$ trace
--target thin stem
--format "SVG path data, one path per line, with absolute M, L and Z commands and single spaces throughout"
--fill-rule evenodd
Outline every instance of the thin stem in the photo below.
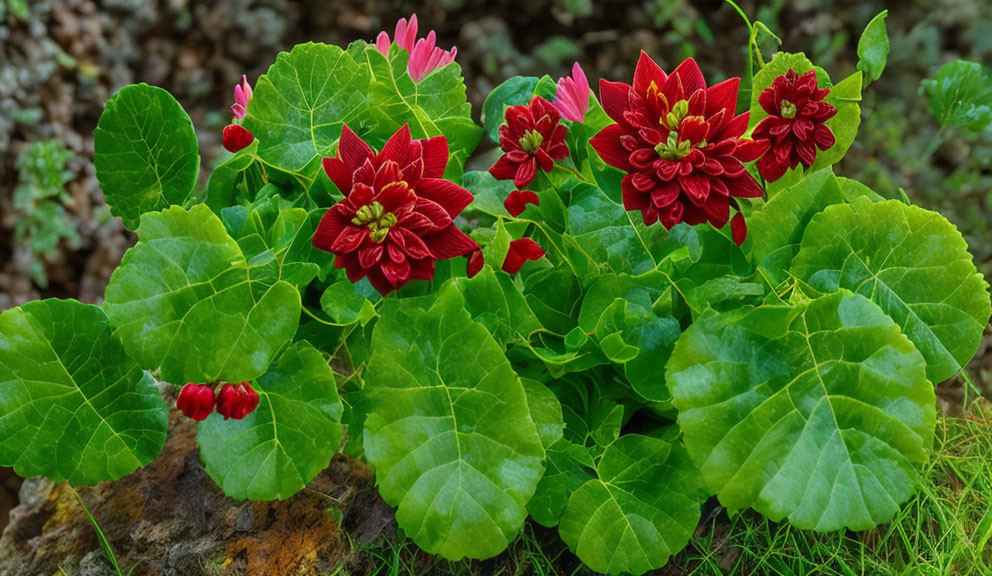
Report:
M 124 576 L 109 542 L 96 520 L 77 491 L 70 484 L 65 483 L 69 490 L 75 497 L 80 506 L 90 521 L 96 532 L 103 548 L 106 557 L 113 567 L 117 576 Z
M 558 162 L 555 166 L 573 175 L 582 181 L 587 181 L 584 175 L 576 169 L 565 165 Z

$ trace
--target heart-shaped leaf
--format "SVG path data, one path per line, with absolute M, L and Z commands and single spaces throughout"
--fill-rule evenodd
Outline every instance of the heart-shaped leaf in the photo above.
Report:
M 698 474 L 683 447 L 656 438 L 628 433 L 607 447 L 596 468 L 598 477 L 585 483 L 571 495 L 560 520 L 559 531 L 562 538 L 583 563 L 596 572 L 614 575 L 629 573 L 638 575 L 666 564 L 671 556 L 686 546 L 700 518 L 700 482 Z
M 976 351 L 990 316 L 988 284 L 977 270 L 960 232 L 940 214 L 896 201 L 873 203 L 865 197 L 851 204 L 832 206 L 813 218 L 807 228 L 791 272 L 823 292 L 845 288 L 870 298 L 898 323 L 927 360 L 927 375 L 935 384 L 949 378 L 968 363 Z
M 124 87 L 108 101 L 94 133 L 94 163 L 99 182 L 112 213 L 121 217 L 126 227 L 136 229 L 141 214 L 184 203 L 194 191 L 199 169 L 198 141 L 190 118 L 173 96 L 161 88 L 139 84 Z
M 525 507 L 542 475 L 544 451 L 529 409 L 523 386 L 495 340 L 482 325 L 471 320 L 459 291 L 450 284 L 430 306 L 430 298 L 386 301 L 373 334 L 373 354 L 366 372 L 366 385 L 371 397 L 371 409 L 365 421 L 364 442 L 365 454 L 374 467 L 381 496 L 397 508 L 398 525 L 424 550 L 451 559 L 492 557 L 507 548 L 528 515 Z
M 216 412 L 199 424 L 197 439 L 207 472 L 228 496 L 239 499 L 263 500 L 286 499 L 302 489 L 326 467 L 340 446 L 344 431 L 341 421 L 343 407 L 338 395 L 334 374 L 324 356 L 306 341 L 300 341 L 285 351 L 267 372 L 255 381 L 254 386 L 261 398 L 258 407 L 242 420 L 225 420 Z
M 667 367 L 668 380 L 686 445 L 708 488 L 732 511 L 750 507 L 776 521 L 787 517 L 798 528 L 830 531 L 846 528 L 863 531 L 891 519 L 911 495 L 920 479 L 919 469 L 929 456 L 935 422 L 935 396 L 926 375 L 924 359 L 883 310 L 862 296 L 843 291 L 791 306 L 768 306 L 709 316 L 693 324 L 678 341 Z
M 126 354 L 121 343 L 111 332 L 106 314 L 98 307 L 71 300 L 44 300 L 29 303 L 0 314 L 0 466 L 13 466 L 16 473 L 24 477 L 40 475 L 56 481 L 65 480 L 74 485 L 88 485 L 115 480 L 152 461 L 163 447 L 167 431 L 168 409 L 153 380 Z
M 298 327 L 300 311 L 300 295 L 292 285 L 284 281 L 271 282 L 270 274 L 259 274 L 269 280 L 257 280 L 241 248 L 228 234 L 219 218 L 203 204 L 188 210 L 175 206 L 162 212 L 145 214 L 138 230 L 139 243 L 125 254 L 120 267 L 113 274 L 107 289 L 104 307 L 117 334 L 132 357 L 147 370 L 160 370 L 163 379 L 172 383 L 250 380 L 264 373 L 277 353 L 290 342 Z
M 358 131 L 367 107 L 366 92 L 370 78 L 368 67 L 357 64 L 345 51 L 336 46 L 312 42 L 295 46 L 292 51 L 280 53 L 275 62 L 257 82 L 243 124 L 259 142 L 257 154 L 265 162 L 285 171 L 299 173 L 309 166 L 308 171 L 315 173 L 318 168 L 313 161 L 318 158 L 334 156 L 343 123 Z

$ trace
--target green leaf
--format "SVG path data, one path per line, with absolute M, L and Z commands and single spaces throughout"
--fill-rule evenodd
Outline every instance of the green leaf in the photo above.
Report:
M 521 382 L 525 391 L 528 405 L 532 419 L 535 424 L 543 446 L 548 448 L 562 438 L 565 424 L 563 418 L 561 404 L 553 392 L 546 386 L 540 382 L 529 378 L 521 378 Z
M 338 395 L 334 374 L 324 356 L 307 342 L 301 341 L 286 350 L 266 373 L 252 384 L 261 397 L 258 408 L 241 420 L 225 420 L 216 412 L 198 425 L 197 441 L 207 473 L 231 498 L 258 500 L 286 499 L 301 490 L 323 470 L 340 447 L 344 432 L 341 422 L 343 407 Z
M 344 122 L 361 134 L 361 123 L 367 111 L 367 92 L 370 76 L 368 68 L 358 64 L 339 47 L 313 42 L 295 46 L 292 51 L 280 53 L 268 72 L 259 78 L 243 124 L 259 141 L 258 155 L 262 161 L 288 172 L 300 173 L 317 158 L 333 156 Z
M 507 273 L 494 271 L 492 267 L 486 266 L 473 278 L 454 278 L 453 282 L 463 294 L 466 308 L 474 320 L 485 326 L 497 341 L 505 345 L 517 342 L 527 342 L 530 335 L 542 328 L 519 288 Z
M 498 143 L 498 128 L 504 121 L 505 109 L 511 106 L 528 104 L 531 100 L 540 80 L 536 77 L 520 76 L 512 76 L 490 92 L 483 105 L 482 116 L 485 132 L 492 141 Z
M 927 381 L 923 357 L 882 310 L 862 296 L 842 291 L 794 306 L 768 306 L 711 316 L 693 324 L 678 341 L 666 371 L 686 446 L 700 470 L 708 489 L 731 511 L 751 507 L 775 522 L 787 517 L 798 528 L 832 531 L 844 528 L 863 531 L 891 519 L 920 482 L 919 470 L 931 450 L 935 420 L 935 399 L 932 385 Z
M 932 114 L 942 126 L 960 128 L 973 133 L 979 133 L 992 124 L 992 73 L 979 63 L 960 60 L 945 63 L 940 67 L 934 79 L 924 79 L 921 83 L 921 90 L 928 98 Z
M 113 274 L 107 289 L 104 307 L 126 350 L 146 370 L 161 370 L 162 379 L 173 383 L 250 380 L 264 373 L 277 353 L 290 342 L 298 327 L 301 297 L 292 284 L 275 280 L 250 265 L 236 241 L 229 236 L 219 218 L 202 204 L 188 210 L 177 207 L 145 215 L 138 230 L 139 243 L 125 254 L 120 267 Z M 267 280 L 255 279 L 256 272 Z
M 635 434 L 629 434 L 621 437 L 606 449 L 597 467 L 597 477 L 587 482 L 572 494 L 560 519 L 559 532 L 564 541 L 586 566 L 599 573 L 615 575 L 626 573 L 638 575 L 665 565 L 671 556 L 686 546 L 700 518 L 700 479 L 682 445 L 673 445 L 663 440 Z
M 570 496 L 594 477 L 582 462 L 590 458 L 586 449 L 563 438 L 547 448 L 546 469 L 531 500 L 527 504 L 527 510 L 535 521 L 546 527 L 552 527 L 558 524 L 559 519 L 567 504 Z
M 868 23 L 858 42 L 857 52 L 859 59 L 857 68 L 865 73 L 865 84 L 878 80 L 883 71 L 890 51 L 890 45 L 886 30 L 885 21 L 887 10 L 883 10 Z
M 0 466 L 12 466 L 21 477 L 44 476 L 56 482 L 64 480 L 74 485 L 88 485 L 115 480 L 151 462 L 162 449 L 167 431 L 168 407 L 159 394 L 154 380 L 126 355 L 120 341 L 111 334 L 106 314 L 98 307 L 71 300 L 42 300 L 0 313 Z
M 829 168 L 811 173 L 797 183 L 781 191 L 748 217 L 749 236 L 752 240 L 752 260 L 773 287 L 786 279 L 788 269 L 798 249 L 804 232 L 812 217 L 827 207 L 844 201 L 838 181 Z
M 591 260 L 616 272 L 639 274 L 649 271 L 657 265 L 651 248 L 659 245 L 668 236 L 664 226 L 645 227 L 640 215 L 627 212 L 622 205 L 612 200 L 600 188 L 584 183 L 574 187 L 568 209 L 568 233 L 579 245 Z
M 366 385 L 371 397 L 371 410 L 365 421 L 364 451 L 375 469 L 381 496 L 397 508 L 397 524 L 425 551 L 450 559 L 492 557 L 506 548 L 521 527 L 527 514 L 525 506 L 533 494 L 542 472 L 543 448 L 529 411 L 524 389 L 499 345 L 482 325 L 471 320 L 458 290 L 448 286 L 429 309 L 418 308 L 411 300 L 387 300 L 373 334 L 373 354 L 366 372 Z
M 471 171 L 465 173 L 462 180 L 463 186 L 474 194 L 473 202 L 465 209 L 468 213 L 480 212 L 493 216 L 510 217 L 503 204 L 509 193 L 516 189 L 511 180 L 499 181 L 486 171 Z
M 198 142 L 192 122 L 179 103 L 165 90 L 143 84 L 125 86 L 108 101 L 94 133 L 94 163 L 98 179 L 112 213 L 121 217 L 126 227 L 136 229 L 142 214 L 185 203 L 194 191 L 200 164 Z
M 377 316 L 376 309 L 370 300 L 357 292 L 355 284 L 346 280 L 341 280 L 333 284 L 326 289 L 320 299 L 321 308 L 336 324 L 347 325 L 358 323 L 364 326 L 373 318 Z
M 369 113 L 378 124 L 372 134 L 379 146 L 405 124 L 409 124 L 413 139 L 444 135 L 447 139 L 451 158 L 444 174 L 452 180 L 460 179 L 465 161 L 478 145 L 483 131 L 471 118 L 471 104 L 467 101 L 466 90 L 460 66 L 455 62 L 429 74 L 416 84 L 407 74 L 408 51 L 392 50 L 388 59 L 374 46 L 368 46 L 364 52 L 373 77 L 369 92 L 370 104 Z
M 927 375 L 935 384 L 945 380 L 964 367 L 975 353 L 990 315 L 988 284 L 977 271 L 960 232 L 940 214 L 892 200 L 876 203 L 862 197 L 853 204 L 830 207 L 810 221 L 791 272 L 820 291 L 829 291 L 845 288 L 870 298 L 895 320 L 927 360 Z

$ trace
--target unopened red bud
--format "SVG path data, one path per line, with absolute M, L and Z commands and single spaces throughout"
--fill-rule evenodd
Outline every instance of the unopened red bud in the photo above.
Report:
M 231 124 L 224 128 L 222 138 L 223 146 L 230 152 L 235 153 L 243 149 L 252 143 L 254 138 L 250 131 L 238 124 Z
M 260 398 L 247 381 L 234 385 L 226 383 L 217 394 L 216 411 L 223 416 L 225 420 L 232 418 L 238 420 L 242 419 L 255 410 L 258 405 Z
M 190 418 L 197 421 L 202 421 L 214 410 L 215 404 L 214 393 L 211 386 L 203 384 L 196 384 L 191 382 L 186 384 L 181 390 L 176 403 L 177 409 Z

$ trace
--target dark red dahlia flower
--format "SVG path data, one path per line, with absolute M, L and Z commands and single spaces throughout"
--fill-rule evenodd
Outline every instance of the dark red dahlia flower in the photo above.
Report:
M 344 268 L 350 281 L 355 282 L 366 276 L 380 293 L 386 294 L 401 287 L 410 279 L 429 280 L 433 278 L 435 261 L 465 255 L 480 247 L 454 225 L 453 219 L 473 200 L 473 195 L 462 187 L 442 178 L 449 156 L 447 141 L 444 136 L 412 141 L 408 125 L 396 132 L 378 154 L 345 125 L 340 139 L 337 157 L 324 159 L 323 168 L 345 197 L 329 209 L 322 219 L 314 235 L 313 244 L 318 248 L 334 254 L 336 268 Z
M 515 186 L 523 188 L 529 185 L 536 176 L 538 167 L 545 172 L 553 170 L 554 160 L 565 158 L 569 154 L 565 138 L 568 129 L 561 123 L 561 116 L 558 110 L 546 99 L 536 95 L 528 106 L 521 105 L 508 107 L 505 113 L 506 123 L 499 127 L 499 141 L 504 154 L 488 171 L 499 180 L 513 179 Z
M 503 203 L 504 207 L 512 217 L 516 217 L 523 213 L 528 204 L 532 204 L 536 206 L 540 206 L 540 202 L 539 198 L 535 192 L 528 190 L 515 190 L 509 194 Z
M 667 229 L 683 221 L 693 225 L 707 221 L 721 229 L 730 218 L 730 207 L 737 204 L 732 198 L 761 197 L 765 192 L 745 169 L 743 163 L 755 160 L 767 149 L 767 144 L 740 139 L 748 127 L 749 112 L 735 116 L 739 78 L 733 78 L 707 88 L 702 73 L 693 59 L 687 59 L 668 75 L 643 51 L 636 68 L 632 85 L 620 82 L 601 81 L 600 90 L 603 109 L 617 123 L 606 127 L 591 139 L 591 144 L 605 162 L 626 172 L 622 182 L 623 203 L 627 210 L 640 210 L 646 226 L 660 220 Z
M 510 242 L 507 254 L 502 265 L 502 269 L 507 273 L 514 274 L 520 270 L 525 262 L 530 261 L 536 261 L 545 256 L 545 251 L 533 240 L 529 238 L 520 238 Z
M 757 166 L 762 176 L 769 181 L 777 180 L 789 169 L 801 164 L 808 169 L 815 161 L 817 148 L 825 151 L 835 144 L 835 136 L 825 122 L 837 114 L 836 107 L 822 100 L 829 94 L 829 89 L 819 89 L 814 69 L 800 76 L 791 68 L 787 73 L 779 76 L 759 96 L 759 103 L 769 115 L 758 123 L 752 135 L 756 141 L 767 141 L 771 149 L 758 160 Z

